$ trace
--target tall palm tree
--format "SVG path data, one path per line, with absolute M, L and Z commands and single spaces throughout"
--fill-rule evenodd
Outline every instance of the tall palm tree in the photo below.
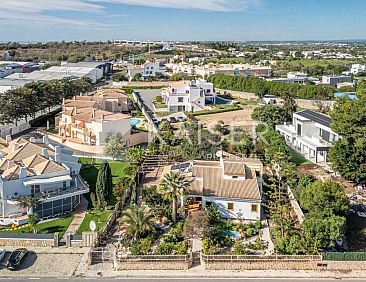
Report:
M 180 173 L 178 172 L 170 171 L 168 174 L 164 175 L 164 177 L 159 187 L 159 192 L 164 195 L 163 196 L 164 198 L 172 201 L 172 219 L 175 224 L 177 221 L 177 207 L 178 197 L 183 196 L 181 195 L 187 194 L 190 183 L 186 177 Z
M 139 239 L 142 235 L 149 231 L 154 230 L 152 219 L 153 216 L 144 209 L 144 208 L 133 206 L 123 212 L 122 216 L 119 220 L 119 229 L 125 234 L 132 237 L 135 240 Z
M 25 208 L 27 209 L 27 213 L 28 215 L 32 215 L 33 213 L 33 208 L 37 206 L 39 202 L 39 199 L 29 196 L 24 196 L 19 198 L 18 203 L 17 205 L 21 208 Z

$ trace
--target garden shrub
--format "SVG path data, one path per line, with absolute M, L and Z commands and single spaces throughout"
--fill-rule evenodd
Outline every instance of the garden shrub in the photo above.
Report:
M 158 245 L 155 251 L 155 254 L 158 255 L 168 255 L 172 254 L 173 250 L 174 250 L 175 244 L 170 242 L 165 242 L 165 241 Z

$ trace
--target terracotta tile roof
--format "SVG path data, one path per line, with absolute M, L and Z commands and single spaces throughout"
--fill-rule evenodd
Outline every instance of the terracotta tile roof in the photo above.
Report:
M 34 143 L 28 142 L 27 143 L 21 144 L 19 145 L 19 149 L 15 150 L 17 151 L 13 151 L 12 152 L 12 147 L 6 148 L 8 149 L 8 154 L 6 157 L 7 159 L 12 160 L 15 162 L 19 162 L 35 154 L 43 155 L 42 154 L 42 149 L 44 148 Z M 51 156 L 55 154 L 52 150 L 48 149 L 48 154 Z M 11 150 L 10 152 L 9 150 L 10 148 Z
M 224 161 L 224 173 L 225 175 L 234 176 L 245 176 L 246 174 L 245 164 L 241 162 L 234 162 Z
M 18 165 L 14 165 L 14 166 L 6 170 L 2 173 L 2 177 L 6 179 L 7 180 L 14 180 L 19 178 L 20 168 L 20 166 Z M 35 174 L 30 170 L 26 168 L 26 172 L 27 176 L 34 176 Z
M 39 174 L 45 174 L 57 172 L 62 171 L 66 170 L 65 169 L 63 166 L 55 162 L 55 161 L 48 160 L 43 162 L 42 162 L 34 166 L 34 170 Z
M 190 192 L 193 195 L 220 197 L 238 199 L 251 199 L 260 200 L 261 198 L 259 187 L 257 182 L 256 175 L 254 170 L 246 169 L 245 175 L 245 179 L 224 179 L 224 169 L 220 166 L 206 165 L 202 162 L 199 164 L 193 162 L 192 172 L 192 176 L 194 179 L 191 185 Z
M 92 101 L 74 100 L 65 100 L 63 105 L 68 108 L 70 107 L 85 108 L 92 108 L 96 107 L 97 103 L 96 101 Z
M 22 162 L 26 168 L 27 167 L 30 168 L 35 166 L 39 164 L 40 163 L 44 162 L 48 160 L 46 157 L 36 154 L 24 159 Z

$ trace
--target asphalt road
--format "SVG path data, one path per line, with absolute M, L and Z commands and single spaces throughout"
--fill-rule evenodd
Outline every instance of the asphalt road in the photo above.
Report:
M 195 282 L 199 281 L 216 282 L 284 282 L 297 281 L 316 282 L 320 281 L 322 282 L 345 281 L 350 281 L 355 282 L 362 281 L 366 281 L 366 279 L 362 280 L 363 279 L 310 279 L 300 278 L 296 279 L 292 278 L 286 279 L 262 279 L 258 278 L 244 279 L 240 278 L 236 279 L 227 278 L 218 279 L 220 278 L 186 278 L 188 279 L 182 278 L 175 278 L 174 281 Z M 138 281 L 145 282 L 149 281 L 158 282 L 163 282 L 172 281 L 173 279 L 169 278 L 164 279 L 160 278 L 98 278 L 64 278 L 60 279 L 50 278 L 24 278 L 20 279 L 16 278 L 1 278 L 0 276 L 0 280 L 23 281 L 36 280 L 40 280 L 43 282 L 48 282 L 61 281 L 63 280 L 79 282 L 82 281 L 91 281 L 95 280 L 100 281 L 126 281 L 140 282 Z

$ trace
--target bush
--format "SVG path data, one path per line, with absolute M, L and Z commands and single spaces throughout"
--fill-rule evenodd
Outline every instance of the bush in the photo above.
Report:
M 154 239 L 150 237 L 144 239 L 136 241 L 131 245 L 130 250 L 132 255 L 146 255 L 151 253 L 151 248 L 154 241 Z
M 259 220 L 255 222 L 254 225 L 256 229 L 261 229 L 262 227 L 262 225 L 261 220 L 260 222 Z
M 254 235 L 254 231 L 252 227 L 248 227 L 246 230 L 246 234 L 248 237 L 252 237 Z
M 238 241 L 234 244 L 232 252 L 233 255 L 247 255 L 251 253 L 248 247 L 248 245 L 243 243 L 244 242 Z
M 175 245 L 174 243 L 167 242 L 163 242 L 156 248 L 155 253 L 157 255 L 168 255 L 172 254 L 172 253 L 174 249 Z
M 158 96 L 155 98 L 156 102 L 161 103 L 162 103 L 162 96 Z
M 188 250 L 188 245 L 187 241 L 182 241 L 175 244 L 174 249 L 175 253 L 178 255 L 183 255 L 187 254 Z

